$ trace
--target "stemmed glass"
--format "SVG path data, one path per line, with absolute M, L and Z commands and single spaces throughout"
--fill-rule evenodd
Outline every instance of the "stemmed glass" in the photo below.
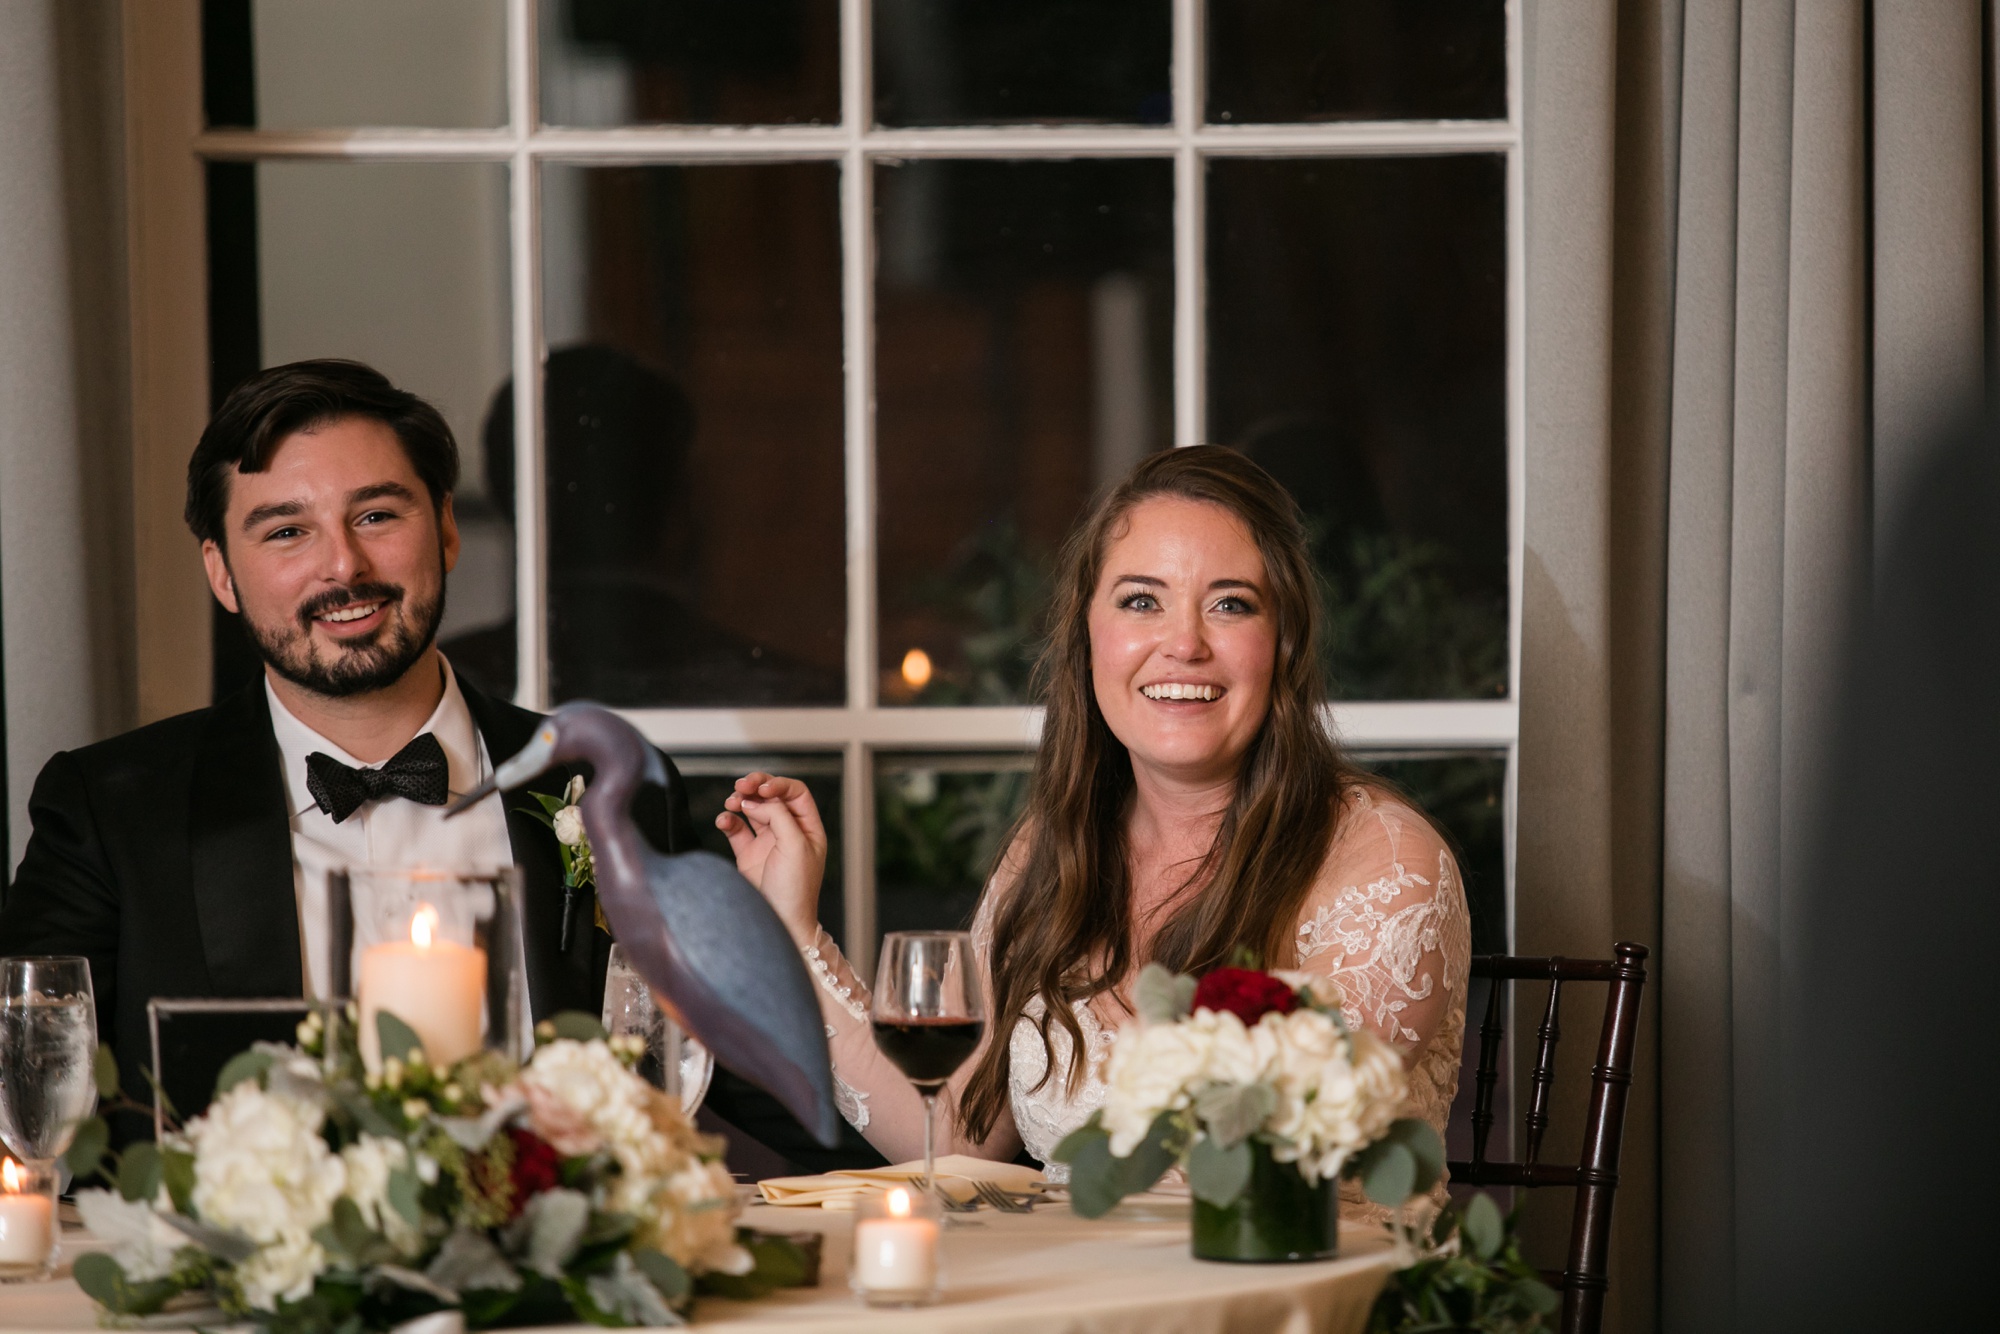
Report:
M 647 1048 L 638 1072 L 651 1083 L 679 1101 L 683 1110 L 691 1117 L 701 1105 L 713 1072 L 713 1055 L 659 1007 L 646 981 L 632 968 L 621 946 L 614 942 L 609 953 L 602 1020 L 609 1036 L 637 1035 L 645 1040 Z
M 948 1080 L 976 1050 L 985 1029 L 986 1010 L 969 932 L 891 932 L 883 938 L 873 999 L 872 1024 L 877 1046 L 910 1080 L 925 1102 L 924 1189 L 936 1193 L 934 1139 L 936 1097 Z
M 23 1180 L 46 1183 L 56 1180 L 56 1159 L 70 1147 L 80 1123 L 93 1109 L 97 1095 L 94 1074 L 97 1037 L 94 997 L 88 961 L 76 956 L 0 958 L 0 1138 L 26 1169 Z M 52 1250 L 37 1272 L 45 1272 L 54 1259 Z

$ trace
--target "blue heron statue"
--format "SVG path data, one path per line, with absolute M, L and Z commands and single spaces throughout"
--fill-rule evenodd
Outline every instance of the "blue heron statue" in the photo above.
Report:
M 573 701 L 548 714 L 526 747 L 497 767 L 492 777 L 452 806 L 453 815 L 494 793 L 515 789 L 558 764 L 586 762 L 593 772 L 579 809 L 593 855 L 598 896 L 606 918 L 636 971 L 723 1065 L 771 1092 L 823 1145 L 837 1141 L 839 1121 L 833 1098 L 829 1056 L 815 990 L 797 950 L 767 900 L 726 860 L 703 850 L 668 856 L 650 847 L 631 815 L 643 785 L 667 786 L 659 753 L 628 723 L 602 706 Z

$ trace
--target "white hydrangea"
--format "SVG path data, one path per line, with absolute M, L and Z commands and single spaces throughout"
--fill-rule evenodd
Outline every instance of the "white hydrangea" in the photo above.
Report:
M 1367 1031 L 1345 1032 L 1336 1020 L 1316 1008 L 1302 1006 L 1288 1014 L 1269 1011 L 1248 1027 L 1232 1012 L 1201 1009 L 1173 1023 L 1128 1023 L 1118 1034 L 1104 1072 L 1107 1091 L 1101 1118 L 1114 1156 L 1130 1155 L 1160 1113 L 1187 1108 L 1207 1086 L 1265 1084 L 1276 1093 L 1274 1109 L 1261 1128 L 1277 1161 L 1296 1162 L 1308 1181 L 1337 1176 L 1349 1157 L 1382 1136 L 1401 1111 L 1407 1096 L 1407 1075 L 1396 1049 Z
M 186 1137 L 196 1156 L 192 1203 L 201 1220 L 212 1225 L 238 1231 L 260 1246 L 256 1253 L 233 1270 L 250 1308 L 272 1310 L 280 1299 L 295 1300 L 306 1297 L 327 1259 L 310 1234 L 327 1220 L 346 1183 L 345 1164 L 330 1151 L 320 1132 L 324 1112 L 319 1107 L 267 1093 L 253 1081 L 243 1081 L 216 1100 L 206 1114 L 188 1123 Z
M 572 1120 L 588 1124 L 621 1166 L 605 1206 L 641 1218 L 639 1242 L 660 1250 L 691 1271 L 748 1272 L 753 1260 L 735 1241 L 735 1188 L 713 1142 L 696 1131 L 676 1102 L 627 1069 L 604 1043 L 559 1040 L 540 1047 L 520 1077 L 534 1118 L 555 1104 L 566 1129 Z
M 422 1250 L 424 1238 L 419 1230 L 394 1209 L 388 1200 L 388 1186 L 391 1172 L 412 1166 L 409 1151 L 399 1139 L 364 1134 L 340 1153 L 347 1180 L 345 1194 L 355 1203 L 363 1218 L 405 1256 L 414 1256 Z
M 162 1220 L 158 1211 L 171 1209 L 171 1203 L 163 1186 L 154 1202 L 128 1201 L 115 1191 L 96 1189 L 79 1190 L 74 1198 L 84 1226 L 96 1238 L 109 1244 L 127 1278 L 137 1283 L 165 1277 L 176 1267 L 177 1253 L 191 1244 L 186 1236 Z

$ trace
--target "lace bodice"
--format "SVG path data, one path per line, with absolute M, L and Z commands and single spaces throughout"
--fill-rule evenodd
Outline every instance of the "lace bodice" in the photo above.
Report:
M 1411 1076 L 1407 1115 L 1421 1116 L 1443 1134 L 1458 1083 L 1470 946 L 1469 920 L 1461 880 L 1450 850 L 1421 816 L 1399 801 L 1357 787 L 1351 792 L 1341 830 L 1297 925 L 1295 967 L 1327 976 L 1339 985 L 1348 1022 L 1370 1028 L 1405 1052 Z M 1026 1150 L 1045 1163 L 1051 1180 L 1065 1180 L 1068 1168 L 1048 1161 L 1055 1146 L 1103 1104 L 1106 1088 L 1097 1072 L 1115 1035 L 1088 1003 L 1073 1006 L 1087 1050 L 1086 1074 L 1073 1097 L 1065 1077 L 1072 1057 L 1068 1035 L 1058 1024 L 1049 1026 L 1057 1073 L 1044 1082 L 1047 1056 L 1038 1029 L 1039 1009 L 1032 1007 L 1010 1036 L 1010 1106 Z M 990 949 L 990 903 L 975 924 L 975 946 Z

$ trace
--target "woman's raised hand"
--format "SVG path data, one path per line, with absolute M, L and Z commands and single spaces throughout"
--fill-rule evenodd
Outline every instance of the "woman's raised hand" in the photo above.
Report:
M 817 904 L 827 853 L 828 840 L 813 798 L 801 781 L 758 771 L 738 779 L 715 823 L 728 839 L 739 870 L 770 902 L 795 942 L 802 947 L 813 943 L 818 933 Z

